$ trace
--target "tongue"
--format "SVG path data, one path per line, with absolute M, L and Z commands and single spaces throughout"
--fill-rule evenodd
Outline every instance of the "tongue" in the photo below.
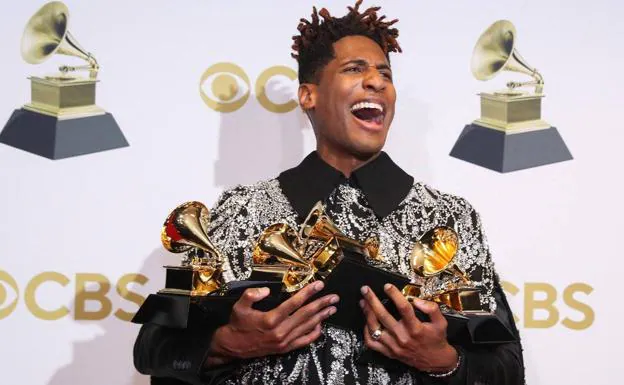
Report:
M 381 112 L 377 109 L 373 108 L 363 108 L 355 111 L 353 111 L 353 113 L 357 118 L 362 120 L 369 121 L 381 122 L 383 116 Z

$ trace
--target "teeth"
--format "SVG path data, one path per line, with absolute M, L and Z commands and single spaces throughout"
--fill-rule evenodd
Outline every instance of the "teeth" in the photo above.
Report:
M 383 112 L 383 108 L 380 104 L 369 102 L 359 102 L 351 107 L 351 111 L 354 111 L 365 108 L 377 109 L 382 112 Z

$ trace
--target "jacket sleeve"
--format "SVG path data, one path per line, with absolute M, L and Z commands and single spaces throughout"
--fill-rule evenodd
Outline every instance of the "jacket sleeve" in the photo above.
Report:
M 140 329 L 134 345 L 133 355 L 135 368 L 139 373 L 157 378 L 167 378 L 176 379 L 189 384 L 211 384 L 219 382 L 233 371 L 238 365 L 236 361 L 224 365 L 207 368 L 204 363 L 208 357 L 211 338 L 218 326 L 206 319 L 201 310 L 197 307 L 191 304 L 188 317 L 187 327 L 182 329 L 167 327 L 151 323 L 144 324 Z M 211 225 L 208 234 L 216 247 L 220 248 L 223 238 L 236 231 L 233 227 L 231 219 L 239 215 L 243 215 L 242 210 L 245 196 L 241 186 L 223 193 L 210 213 L 210 221 Z M 230 259 L 243 257 L 237 252 L 233 253 L 229 250 L 221 250 L 226 258 Z M 227 266 L 236 261 L 228 261 Z
M 461 366 L 455 374 L 447 378 L 428 378 L 427 385 L 449 384 L 456 385 L 525 385 L 525 377 L 522 350 L 520 339 L 517 329 L 513 327 L 512 331 L 518 339 L 518 342 L 500 344 L 489 347 L 487 346 L 479 347 L 475 345 L 469 346 L 455 346 L 463 355 Z M 496 301 L 499 305 L 496 312 L 499 317 L 510 317 L 511 312 L 508 306 L 501 288 L 498 284 L 495 290 Z
M 184 329 L 179 329 L 167 327 L 150 323 L 142 325 L 134 345 L 133 357 L 135 367 L 139 373 L 153 377 L 177 379 L 187 384 L 206 384 L 217 383 L 222 377 L 227 376 L 237 365 L 233 363 L 213 368 L 206 368 L 204 364 L 208 356 L 210 343 L 215 327 L 204 321 L 196 308 L 191 306 L 189 317 L 188 327 Z
M 481 285 L 487 294 L 490 309 L 495 308 L 495 313 L 516 338 L 516 342 L 491 345 L 454 346 L 462 353 L 462 362 L 457 372 L 451 376 L 446 378 L 427 377 L 426 385 L 450 384 L 455 385 L 525 385 L 525 372 L 520 334 L 515 324 L 511 310 L 505 295 L 501 287 L 498 275 L 494 269 L 489 248 L 481 224 L 480 215 L 468 204 L 468 209 L 464 219 L 465 230 L 460 232 L 460 240 L 468 246 L 465 252 L 470 255 L 475 263 L 470 269 L 472 278 Z

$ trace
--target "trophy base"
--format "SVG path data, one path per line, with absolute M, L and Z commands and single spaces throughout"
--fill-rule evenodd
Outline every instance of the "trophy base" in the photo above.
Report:
M 221 273 L 217 272 L 214 267 L 206 266 L 164 266 L 166 273 L 165 288 L 160 290 L 158 294 L 176 294 L 192 296 L 205 296 L 217 291 L 221 288 L 215 277 Z
M 492 170 L 504 173 L 526 169 L 574 159 L 559 133 L 555 127 L 541 128 L 514 133 L 510 133 L 497 129 L 473 123 L 465 127 L 451 151 L 449 156 Z
M 347 250 L 343 250 L 344 256 L 324 281 L 324 288 L 310 299 L 309 302 L 328 294 L 338 294 L 339 302 L 334 305 L 337 309 L 336 313 L 328 318 L 325 322 L 334 326 L 353 331 L 357 333 L 362 333 L 366 321 L 358 302 L 362 299 L 361 287 L 367 285 L 384 304 L 392 303 L 382 287 L 387 283 L 392 284 L 398 288 L 402 288 L 409 283 L 409 278 L 383 270 L 369 265 L 363 260 L 364 256 Z
M 32 111 L 26 108 L 22 108 L 14 111 L 0 135 L 0 143 L 54 160 L 105 151 L 130 146 L 112 115 L 108 113 L 68 119 L 63 119 L 39 112 Z

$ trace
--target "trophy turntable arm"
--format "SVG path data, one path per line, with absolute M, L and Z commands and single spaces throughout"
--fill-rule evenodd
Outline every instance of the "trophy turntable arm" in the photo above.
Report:
M 99 65 L 97 61 L 93 55 L 89 53 L 86 59 L 89 64 L 85 65 L 77 66 L 72 66 L 64 65 L 59 67 L 59 71 L 65 74 L 69 72 L 73 72 L 81 70 L 88 70 L 90 74 L 90 78 L 96 79 L 99 69 Z
M 543 78 L 541 74 L 535 70 L 532 74 L 533 79 L 532 81 L 520 82 L 511 81 L 506 84 L 507 87 L 512 90 L 516 88 L 535 85 L 535 93 L 543 93 L 544 82 Z

